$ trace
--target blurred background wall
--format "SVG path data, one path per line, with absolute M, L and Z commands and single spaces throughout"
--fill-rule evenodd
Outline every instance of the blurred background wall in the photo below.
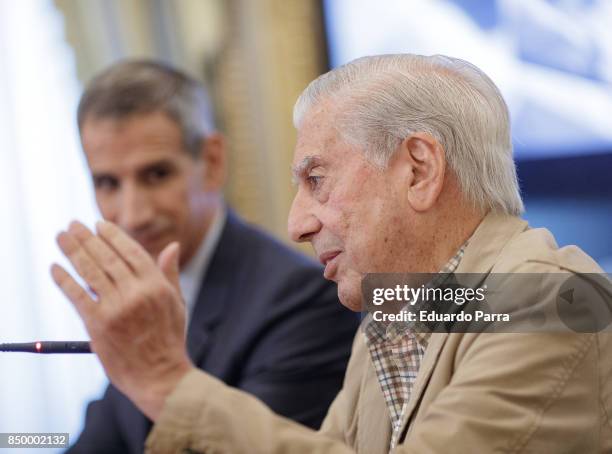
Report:
M 93 75 L 114 61 L 128 57 L 153 57 L 169 62 L 205 82 L 215 105 L 218 126 L 228 137 L 230 161 L 226 198 L 242 215 L 286 240 L 286 219 L 293 194 L 289 170 L 295 138 L 291 119 L 293 103 L 307 83 L 325 70 L 361 55 L 392 52 L 444 53 L 465 58 L 481 66 L 502 88 L 513 116 L 519 175 L 531 225 L 550 227 L 561 245 L 578 244 L 612 272 L 612 42 L 606 23 L 612 21 L 611 3 L 597 0 L 504 0 L 485 2 L 471 0 L 85 0 L 0 0 L 0 172 L 1 210 L 7 222 L 0 223 L 3 257 L 0 274 L 4 297 L 0 307 L 0 341 L 85 338 L 81 323 L 47 276 L 51 261 L 63 262 L 54 244 L 54 235 L 74 217 L 91 224 L 98 217 L 75 126 L 75 111 L 79 93 Z M 95 358 L 47 358 L 0 355 L 0 431 L 67 431 L 75 438 L 80 430 L 85 403 L 100 393 L 105 379 Z

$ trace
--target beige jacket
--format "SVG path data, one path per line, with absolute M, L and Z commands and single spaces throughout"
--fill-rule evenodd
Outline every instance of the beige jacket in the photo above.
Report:
M 612 453 L 612 341 L 610 333 L 588 334 L 551 333 L 547 334 L 432 334 L 402 423 L 408 434 L 393 453 Z M 170 396 L 147 442 L 147 453 L 199 452 L 212 454 L 231 453 L 336 453 L 382 454 L 389 452 L 391 431 L 389 415 L 361 331 L 356 336 L 343 388 L 332 405 L 320 431 L 316 432 L 274 414 L 254 397 L 233 389 L 197 369 L 189 373 Z M 509 216 L 488 215 L 471 238 L 457 273 L 522 272 L 602 272 L 595 263 L 575 246 L 558 249 L 550 233 L 543 229 L 529 229 L 524 221 Z

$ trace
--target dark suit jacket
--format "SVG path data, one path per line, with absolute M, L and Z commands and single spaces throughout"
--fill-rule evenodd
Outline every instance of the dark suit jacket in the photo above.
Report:
M 336 286 L 323 280 L 321 267 L 258 230 L 245 224 L 230 211 L 224 229 L 201 286 L 188 331 L 187 346 L 191 357 L 196 365 L 232 386 L 248 391 L 258 397 L 276 412 L 312 427 L 318 428 L 332 400 L 340 389 L 358 320 L 355 315 L 341 306 L 337 299 Z M 68 453 L 141 453 L 152 423 L 123 395 L 113 385 L 109 385 L 102 399 L 88 404 L 84 431 Z

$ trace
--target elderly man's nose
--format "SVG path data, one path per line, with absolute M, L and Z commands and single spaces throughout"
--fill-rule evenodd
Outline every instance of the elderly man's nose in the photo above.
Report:
M 289 215 L 288 222 L 288 230 L 290 238 L 295 242 L 303 242 L 308 241 L 321 229 L 321 224 L 317 217 L 312 212 L 310 206 L 305 197 L 302 197 L 299 191 L 293 201 Z

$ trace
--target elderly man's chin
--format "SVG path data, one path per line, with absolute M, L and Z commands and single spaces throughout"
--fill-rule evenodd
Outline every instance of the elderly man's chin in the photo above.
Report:
M 346 284 L 341 281 L 338 284 L 338 297 L 342 305 L 355 312 L 359 312 L 362 311 L 363 304 L 361 290 L 361 285 L 356 285 Z

